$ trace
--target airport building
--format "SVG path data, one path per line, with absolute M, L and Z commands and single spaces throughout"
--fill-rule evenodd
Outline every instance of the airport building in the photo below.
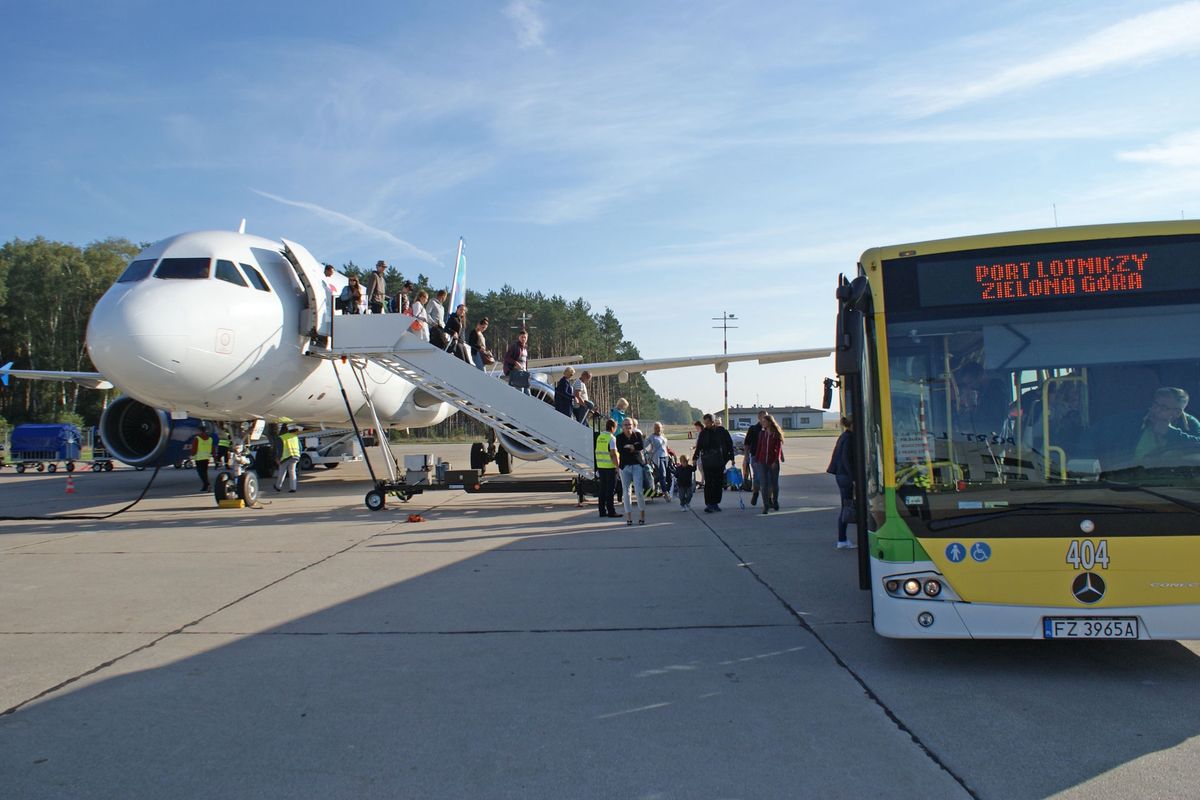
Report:
M 758 413 L 764 411 L 772 415 L 783 430 L 816 429 L 822 428 L 824 423 L 824 412 L 820 409 L 803 406 L 771 407 L 738 407 L 729 408 L 730 430 L 745 430 L 756 422 Z

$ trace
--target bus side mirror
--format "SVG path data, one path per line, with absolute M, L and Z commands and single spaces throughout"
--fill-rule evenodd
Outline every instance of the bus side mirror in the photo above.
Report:
M 844 309 L 839 312 L 837 321 L 838 333 L 835 354 L 835 370 L 838 375 L 856 375 L 860 373 L 863 353 L 863 322 L 861 312 Z
M 839 305 L 837 320 L 837 339 L 835 349 L 835 370 L 840 375 L 855 375 L 860 374 L 864 348 L 863 317 L 864 309 L 870 306 L 871 298 L 868 281 L 864 276 L 860 276 L 847 283 L 844 278 L 837 289 L 837 297 Z
M 822 401 L 822 408 L 826 410 L 830 409 L 832 404 L 832 397 L 834 386 L 840 386 L 839 382 L 830 378 L 825 378 Z

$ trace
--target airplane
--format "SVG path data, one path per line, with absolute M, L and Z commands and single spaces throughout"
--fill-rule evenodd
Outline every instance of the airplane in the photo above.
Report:
M 374 414 L 365 401 L 352 406 L 335 359 L 310 357 L 325 344 L 335 317 L 333 299 L 348 280 L 338 272 L 326 279 L 323 266 L 303 246 L 285 239 L 276 241 L 246 233 L 244 220 L 238 231 L 209 230 L 179 234 L 154 243 L 139 253 L 98 301 L 87 324 L 86 347 L 97 373 L 11 369 L 11 363 L 0 367 L 0 381 L 10 378 L 71 381 L 93 388 L 118 388 L 122 394 L 104 410 L 98 429 L 104 445 L 115 459 L 139 468 L 177 460 L 203 419 L 227 424 L 237 446 L 261 432 L 266 423 L 344 427 L 351 419 L 366 427 L 420 428 L 435 425 L 455 413 L 455 407 L 382 367 L 367 362 L 361 374 L 370 391 Z M 823 357 L 833 348 L 575 364 L 576 370 L 621 377 L 645 371 L 707 364 L 723 372 L 730 362 L 756 360 L 765 363 Z M 234 467 L 238 493 L 249 503 L 257 494 L 257 477 Z M 500 441 L 513 456 L 532 459 L 542 457 L 499 433 Z M 465 259 L 456 264 L 456 287 L 465 294 Z

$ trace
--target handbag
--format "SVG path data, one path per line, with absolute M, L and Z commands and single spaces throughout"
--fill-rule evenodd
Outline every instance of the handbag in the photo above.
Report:
M 514 388 L 523 389 L 528 389 L 530 386 L 530 373 L 525 370 L 518 370 L 514 369 L 509 372 L 509 385 Z
M 493 365 L 495 362 L 495 358 L 490 352 L 485 350 L 481 352 L 482 361 L 484 365 Z

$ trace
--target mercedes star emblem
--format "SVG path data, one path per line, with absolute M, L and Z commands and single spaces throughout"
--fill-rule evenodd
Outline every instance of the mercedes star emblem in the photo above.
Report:
M 1103 598 L 1105 591 L 1105 582 L 1099 575 L 1089 572 L 1084 572 L 1077 576 L 1072 585 L 1072 593 L 1079 602 L 1087 604 L 1094 604 Z

